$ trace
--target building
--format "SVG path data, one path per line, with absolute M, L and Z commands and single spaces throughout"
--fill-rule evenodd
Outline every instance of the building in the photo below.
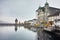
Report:
M 48 21 L 52 21 L 56 19 L 56 17 L 58 18 L 57 16 L 58 16 L 58 14 L 60 15 L 59 13 L 57 13 L 57 16 L 54 16 L 54 15 L 56 15 L 56 12 L 58 12 L 59 11 L 60 12 L 60 9 L 52 7 L 49 6 L 49 3 L 47 1 L 43 7 L 39 6 L 39 8 L 36 11 L 37 13 L 38 22 L 42 28 L 44 26 L 44 23 L 47 23 Z M 50 15 L 51 17 L 49 17 Z M 51 15 L 52 15 L 52 16 Z M 54 16 L 54 17 L 53 17 Z
M 60 11 L 58 12 L 57 12 L 53 15 L 48 15 L 50 16 L 48 17 L 53 19 L 51 20 L 54 21 L 54 25 L 59 26 L 60 28 Z M 52 18 L 52 17 L 53 17 L 54 18 Z
M 34 20 L 29 20 L 29 23 L 32 23 L 29 25 L 35 26 L 33 25 L 37 23 L 37 19 L 32 19 Z
M 18 22 L 17 17 L 15 20 L 15 23 L 17 26 Z
M 33 19 L 31 20 L 26 21 L 23 23 L 30 23 L 31 26 L 34 26 L 35 23 L 36 25 L 37 19 Z
M 51 21 L 55 21 L 59 19 L 60 19 L 59 16 L 60 18 L 60 11 L 57 12 L 53 14 L 48 16 L 48 20 Z

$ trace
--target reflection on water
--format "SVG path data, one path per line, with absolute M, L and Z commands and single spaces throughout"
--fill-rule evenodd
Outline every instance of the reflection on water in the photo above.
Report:
M 0 40 L 57 40 L 57 39 L 54 34 L 45 32 L 46 31 L 41 31 L 41 28 L 37 28 L 26 26 L 28 27 L 24 26 L 26 27 L 22 26 L 18 26 L 14 25 L 16 26 L 8 26 L 0 27 Z
M 18 27 L 20 26 L 3 26 L 5 27 L 1 26 L 0 29 L 0 40 L 36 40 L 36 33 L 27 29 L 22 26 Z M 15 33 L 15 31 L 16 31 L 16 32 Z
M 60 40 L 60 36 L 58 34 L 58 36 L 54 33 L 52 32 L 42 31 L 42 29 L 40 28 L 29 27 L 25 27 L 27 28 L 34 32 L 37 32 L 37 37 L 36 35 L 37 39 L 35 40 Z
M 15 27 L 15 31 L 17 31 L 17 24 Z

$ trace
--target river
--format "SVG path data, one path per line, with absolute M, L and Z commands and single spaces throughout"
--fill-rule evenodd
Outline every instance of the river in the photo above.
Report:
M 43 32 L 38 28 L 29 27 L 19 26 L 0 26 L 0 40 L 55 40 L 55 38 L 51 35 L 45 32 Z

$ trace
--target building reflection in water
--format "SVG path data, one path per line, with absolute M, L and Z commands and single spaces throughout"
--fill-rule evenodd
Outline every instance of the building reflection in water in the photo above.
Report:
M 37 40 L 51 40 L 48 38 L 51 38 L 51 36 L 45 32 L 43 31 L 39 31 L 38 29 L 37 34 Z
M 37 33 L 36 40 L 57 40 L 58 39 L 59 40 L 57 36 L 55 34 L 46 32 L 45 31 L 41 31 L 41 28 L 37 28 L 25 26 L 23 27 L 26 28 L 32 31 Z M 17 25 L 16 24 L 15 27 L 15 33 L 18 29 Z
M 28 27 L 26 26 L 24 27 L 34 32 L 37 32 L 37 37 L 36 35 L 37 39 L 35 40 L 57 40 L 58 37 L 54 34 L 44 31 L 40 30 L 42 29 L 40 28 Z M 59 39 L 58 38 L 58 40 L 59 40 Z
M 18 30 L 17 25 L 15 25 L 15 32 Z
M 25 26 L 24 28 L 26 28 L 32 31 L 37 33 L 36 39 L 37 38 L 36 40 L 49 40 L 47 34 L 45 32 L 41 31 L 41 28 L 39 28 L 29 27 Z
M 18 27 L 20 28 L 20 24 L 19 27 L 18 24 L 17 26 L 16 24 L 14 29 L 16 33 L 18 29 Z

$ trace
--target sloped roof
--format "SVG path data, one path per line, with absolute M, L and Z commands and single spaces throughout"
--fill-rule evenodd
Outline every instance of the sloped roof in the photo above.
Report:
M 49 7 L 49 11 L 51 15 L 56 13 L 56 12 L 60 11 L 60 9 L 52 7 Z
M 59 16 L 60 12 L 60 11 L 59 11 L 55 13 L 48 16 L 48 17 L 55 16 Z
M 38 10 L 42 9 L 44 12 L 44 9 L 46 8 L 42 7 L 38 6 L 40 7 L 35 11 L 38 12 Z
M 49 5 L 48 1 L 47 3 L 46 1 L 45 5 Z
M 29 22 L 32 21 L 36 21 L 38 19 L 31 19 L 33 20 L 28 20 Z
M 55 21 L 60 21 L 60 19 L 56 19 Z
M 49 7 L 49 11 L 50 15 L 52 15 L 59 11 L 60 11 L 60 9 L 59 8 Z M 40 7 L 35 11 L 39 12 L 37 11 L 41 9 L 44 11 L 45 11 L 45 8 L 44 7 Z

